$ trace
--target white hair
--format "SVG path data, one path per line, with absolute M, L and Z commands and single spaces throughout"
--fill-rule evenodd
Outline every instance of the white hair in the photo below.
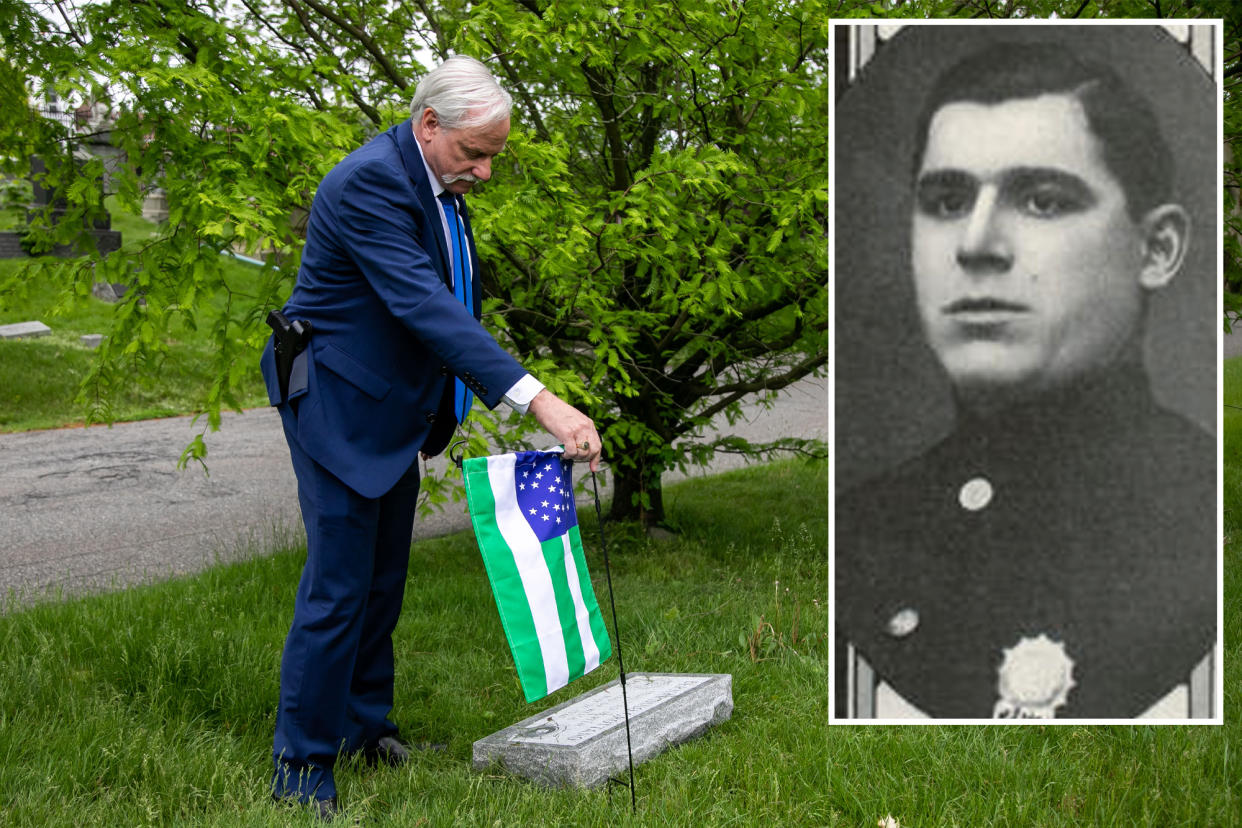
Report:
M 421 79 L 417 85 L 411 105 L 411 117 L 416 123 L 421 119 L 423 111 L 429 108 L 435 112 L 442 127 L 451 130 L 489 125 L 508 117 L 512 108 L 512 98 L 500 86 L 486 66 L 475 58 L 454 54 Z

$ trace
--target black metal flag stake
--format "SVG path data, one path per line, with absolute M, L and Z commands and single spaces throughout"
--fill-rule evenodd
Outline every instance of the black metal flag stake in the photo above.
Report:
M 595 508 L 601 541 L 616 642 L 626 730 L 629 770 L 632 811 L 636 813 L 636 799 L 630 726 L 626 688 L 626 677 L 622 652 L 621 638 L 616 614 L 615 601 L 611 579 L 609 558 L 604 533 L 598 486 L 595 472 L 591 472 L 594 494 Z M 611 777 L 609 783 L 625 785 L 623 781 Z

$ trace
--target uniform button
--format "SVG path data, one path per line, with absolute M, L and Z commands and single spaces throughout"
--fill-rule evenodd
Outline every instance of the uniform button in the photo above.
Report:
M 972 512 L 981 510 L 988 506 L 993 497 L 994 491 L 992 484 L 985 477 L 975 477 L 966 482 L 959 491 L 958 499 L 962 508 Z
M 919 613 L 913 608 L 906 607 L 900 610 L 890 618 L 885 629 L 889 636 L 896 638 L 903 638 L 915 631 L 919 623 Z
M 448 376 L 448 365 L 442 365 L 440 370 L 441 376 Z
M 436 419 L 436 415 L 434 412 L 430 412 L 425 415 L 426 422 L 433 425 Z

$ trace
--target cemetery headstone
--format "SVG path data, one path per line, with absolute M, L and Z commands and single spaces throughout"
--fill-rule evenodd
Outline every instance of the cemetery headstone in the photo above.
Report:
M 31 177 L 33 188 L 33 202 L 27 216 L 28 223 L 39 220 L 45 210 L 50 208 L 50 219 L 54 224 L 63 217 L 67 208 L 67 203 L 62 195 L 47 186 L 43 176 L 46 171 L 46 165 L 42 158 L 36 156 L 31 158 Z M 111 216 L 106 210 L 96 217 L 88 233 L 100 254 L 104 255 L 118 249 L 121 244 L 121 233 L 111 229 Z M 78 255 L 82 252 L 70 245 L 59 245 L 51 251 L 54 256 L 71 257 Z M 100 181 L 100 198 L 104 197 Z
M 478 771 L 496 765 L 511 773 L 551 787 L 594 787 L 628 769 L 627 738 L 621 687 L 618 679 L 474 742 L 473 765 Z M 730 718 L 733 710 L 730 674 L 630 673 L 625 678 L 634 766 L 672 747 L 702 734 L 709 728 Z
M 169 209 L 166 190 L 162 188 L 153 188 L 145 195 L 142 207 L 142 215 L 144 219 L 157 223 L 168 219 Z
M 0 325 L 0 339 L 11 339 L 41 337 L 50 334 L 51 330 L 48 326 L 38 320 L 26 322 Z
M 95 282 L 92 286 L 92 295 L 99 300 L 109 303 L 116 303 L 125 295 L 128 290 L 128 286 L 122 283 Z

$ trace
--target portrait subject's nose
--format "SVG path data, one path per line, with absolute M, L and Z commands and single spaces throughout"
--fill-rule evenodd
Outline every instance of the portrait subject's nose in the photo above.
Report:
M 998 186 L 985 184 L 980 190 L 963 229 L 956 254 L 959 266 L 969 273 L 983 275 L 1008 271 L 1012 263 L 1012 252 L 1000 224 Z

